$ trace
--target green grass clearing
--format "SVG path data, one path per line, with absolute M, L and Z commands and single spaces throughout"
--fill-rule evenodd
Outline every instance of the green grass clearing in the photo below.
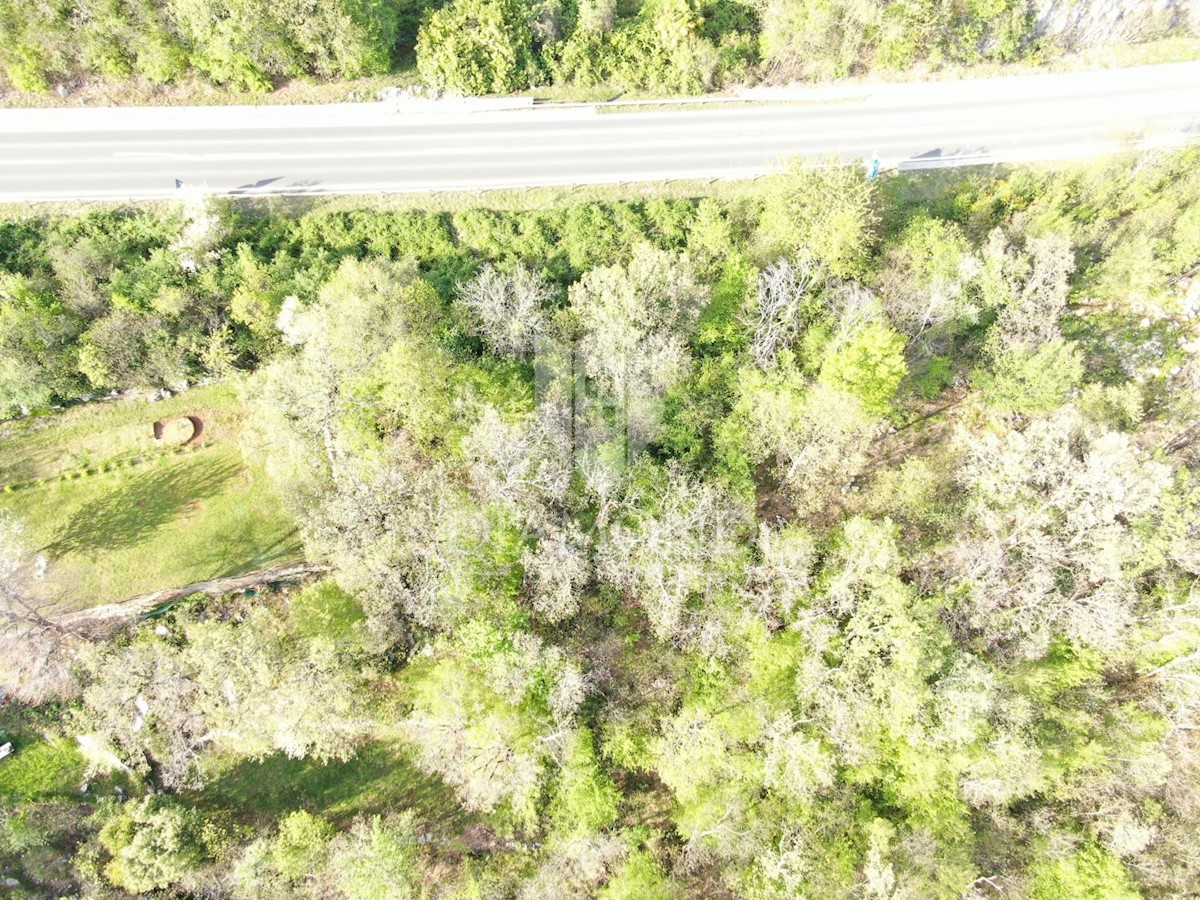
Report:
M 236 441 L 244 417 L 235 382 L 225 382 L 194 389 L 160 403 L 136 401 L 86 405 L 45 418 L 9 423 L 0 430 L 0 483 L 17 487 L 0 494 L 0 505 L 25 521 L 27 547 L 49 559 L 44 591 L 58 613 L 121 600 L 140 593 L 255 570 L 299 556 L 301 548 L 294 525 L 283 512 L 265 473 L 252 461 L 244 459 Z M 177 418 L 189 413 L 204 420 L 204 433 L 198 444 L 179 450 L 192 428 Z M 169 421 L 162 443 L 154 441 L 151 424 L 160 419 Z
M 0 762 L 0 805 L 6 806 L 24 802 L 67 796 L 78 797 L 87 765 L 73 740 L 63 737 L 48 741 L 33 734 L 5 735 L 0 740 L 0 744 L 11 741 L 16 749 L 12 755 Z

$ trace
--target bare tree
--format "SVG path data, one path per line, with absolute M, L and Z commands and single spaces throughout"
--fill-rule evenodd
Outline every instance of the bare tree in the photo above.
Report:
M 799 513 L 807 515 L 827 506 L 860 472 L 865 464 L 866 452 L 876 428 L 876 421 L 851 394 L 817 382 L 805 398 L 794 428 L 776 448 L 780 483 L 789 501 Z
M 989 346 L 994 356 L 1013 350 L 1035 351 L 1044 344 L 1061 337 L 1058 322 L 1066 306 L 1070 276 L 1074 268 L 1074 257 L 1068 240 L 1064 235 L 1052 234 L 1029 241 L 1026 252 L 1017 251 L 1009 245 L 1003 234 L 998 231 L 993 233 L 984 252 L 981 276 L 984 294 L 990 304 L 1000 306 L 997 322 L 989 336 Z
M 1052 633 L 1063 634 L 1081 644 L 1107 650 L 1118 646 L 1133 620 L 1138 594 L 1138 578 L 1147 573 L 1149 537 L 1138 525 L 1159 518 L 1171 473 L 1166 465 L 1144 457 L 1125 434 L 1089 428 L 1074 410 L 1068 407 L 1051 418 L 1034 422 L 1024 431 L 973 439 L 961 476 L 971 495 L 968 524 L 943 559 L 950 578 L 965 588 L 954 614 L 959 629 L 981 635 L 991 646 L 1034 657 L 1044 654 Z
M 733 561 L 739 556 L 738 536 L 746 520 L 746 511 L 722 489 L 690 479 L 679 471 L 669 471 L 662 484 L 638 505 L 627 504 L 624 519 L 611 528 L 598 551 L 598 570 L 611 583 L 632 595 L 644 608 L 657 637 L 669 640 L 680 636 L 689 599 L 698 598 L 709 602 L 727 586 Z
M 473 330 L 501 356 L 516 358 L 534 352 L 536 339 L 545 329 L 545 311 L 554 300 L 554 288 L 536 272 L 519 263 L 510 274 L 505 274 L 491 266 L 485 266 L 475 278 L 458 287 L 457 299 L 471 314 Z
M 411 619 L 429 627 L 445 627 L 463 617 L 478 603 L 476 569 L 485 553 L 488 530 L 485 514 L 473 505 L 450 471 L 440 466 L 425 467 L 402 446 L 387 461 L 341 478 L 316 510 L 304 519 L 306 546 L 336 568 L 339 585 L 363 598 L 372 650 L 382 652 L 405 640 Z
M 800 333 L 804 304 L 814 284 L 820 280 L 819 270 L 812 262 L 800 257 L 794 264 L 783 258 L 762 272 L 759 277 L 757 290 L 758 306 L 757 314 L 746 324 L 753 329 L 751 352 L 756 363 L 764 370 L 773 369 L 779 352 L 792 344 Z
M 534 610 L 547 621 L 556 622 L 568 618 L 578 610 L 584 587 L 591 578 L 592 570 L 589 558 L 589 541 L 573 519 L 564 517 L 562 523 L 549 523 L 540 528 L 535 548 L 525 551 L 522 562 L 525 572 L 525 580 Z
M 568 837 L 555 839 L 551 843 L 542 863 L 529 880 L 524 883 L 518 895 L 519 900 L 541 900 L 548 897 L 567 898 L 581 898 L 596 895 L 596 891 L 609 879 L 628 855 L 630 850 L 627 839 L 622 835 L 592 834 L 578 834 Z
M 506 421 L 496 409 L 487 406 L 465 441 L 465 449 L 470 465 L 471 484 L 477 497 L 486 502 L 500 502 L 509 507 L 527 523 L 536 524 L 564 501 L 573 468 L 569 411 L 556 402 L 542 402 L 534 414 L 523 421 L 515 423 Z
M 58 694 L 69 685 L 70 654 L 60 652 L 72 634 L 49 617 L 52 600 L 39 583 L 45 561 L 31 555 L 25 546 L 23 523 L 8 511 L 0 510 L 0 662 L 0 689 L 34 702 Z
M 774 529 L 760 522 L 757 541 L 758 563 L 748 568 L 744 595 L 759 612 L 771 622 L 789 622 L 796 607 L 808 595 L 813 582 L 812 571 L 817 555 L 816 543 L 810 533 L 801 526 L 795 525 Z

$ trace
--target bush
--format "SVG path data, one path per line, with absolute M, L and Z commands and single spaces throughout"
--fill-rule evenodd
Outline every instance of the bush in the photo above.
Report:
M 671 886 L 657 860 L 648 851 L 638 851 L 632 854 L 598 894 L 599 900 L 670 900 L 678 896 L 678 891 Z
M 1099 846 L 1091 845 L 1066 857 L 1041 861 L 1032 869 L 1033 883 L 1030 896 L 1035 900 L 1072 900 L 1083 897 L 1102 897 L 1106 900 L 1135 900 L 1142 895 L 1132 884 L 1128 871 L 1119 859 Z
M 736 32 L 719 36 L 720 23 L 708 32 L 712 39 L 702 36 L 703 20 L 690 0 L 654 0 L 643 4 L 638 15 L 607 31 L 578 28 L 563 46 L 555 66 L 556 77 L 583 85 L 609 84 L 625 88 L 668 93 L 696 93 L 717 87 L 728 78 L 748 70 L 755 49 L 749 40 L 740 40 Z
M 287 879 L 298 881 L 319 871 L 327 855 L 329 841 L 333 834 L 333 829 L 327 822 L 302 809 L 285 816 L 280 822 L 278 833 L 271 843 L 268 856 L 273 869 Z
M 418 838 L 412 811 L 383 818 L 378 816 L 355 825 L 348 834 L 340 836 L 335 842 L 330 864 L 340 890 L 351 900 L 410 900 L 422 895 L 416 861 Z
M 354 626 L 365 618 L 361 606 L 353 596 L 342 589 L 330 578 L 308 587 L 294 596 L 291 601 L 291 617 L 296 629 L 302 636 L 313 638 L 321 637 L 338 642 L 351 640 L 354 635 Z
M 593 744 L 591 732 L 584 727 L 576 731 L 571 751 L 563 767 L 552 810 L 552 817 L 556 828 L 563 833 L 575 832 L 590 833 L 606 828 L 617 819 L 620 792 L 600 767 Z

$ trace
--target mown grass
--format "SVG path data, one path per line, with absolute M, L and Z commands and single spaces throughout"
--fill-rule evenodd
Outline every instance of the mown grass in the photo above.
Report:
M 41 584 L 58 613 L 119 600 L 141 593 L 251 571 L 298 556 L 301 550 L 294 525 L 282 511 L 265 474 L 253 460 L 244 459 L 236 441 L 244 416 L 233 382 L 200 387 L 159 403 L 135 401 L 85 405 L 49 417 L 8 424 L 0 432 L 0 483 L 14 487 L 0 494 L 0 507 L 10 510 L 25 523 L 27 548 L 48 558 L 47 576 Z M 198 415 L 206 424 L 199 444 L 181 447 L 192 429 L 176 419 L 185 414 Z M 151 424 L 157 419 L 170 420 L 162 443 L 154 441 Z
M 278 753 L 260 760 L 228 759 L 220 761 L 206 787 L 187 798 L 202 808 L 228 811 L 238 822 L 264 830 L 284 815 L 299 808 L 323 816 L 341 827 L 357 816 L 379 814 L 414 808 L 429 827 L 452 834 L 460 833 L 475 820 L 459 806 L 451 789 L 439 780 L 418 770 L 405 747 L 380 739 L 366 744 L 349 761 L 323 763 L 309 759 L 294 759 Z
M 74 742 L 68 738 L 62 737 L 49 741 L 34 735 L 19 734 L 2 736 L 0 743 L 12 742 L 16 751 L 12 755 L 0 762 L 0 806 L 64 796 L 78 795 L 86 769 L 86 763 Z

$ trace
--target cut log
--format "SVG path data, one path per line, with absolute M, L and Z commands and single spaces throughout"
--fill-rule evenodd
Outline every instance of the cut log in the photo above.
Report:
M 254 572 L 190 584 L 182 587 L 165 589 L 133 597 L 118 603 L 99 606 L 53 618 L 53 623 L 67 629 L 78 629 L 90 626 L 118 625 L 165 603 L 195 594 L 217 596 L 262 585 L 296 581 L 311 575 L 330 571 L 332 567 L 311 565 L 304 561 L 294 561 Z

